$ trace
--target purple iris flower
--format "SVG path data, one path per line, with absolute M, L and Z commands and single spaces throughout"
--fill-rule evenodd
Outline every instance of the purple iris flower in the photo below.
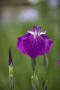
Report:
M 57 65 L 58 63 L 60 66 L 60 59 L 58 59 L 57 61 Z
M 17 46 L 18 50 L 23 53 L 28 55 L 32 58 L 36 58 L 38 56 L 44 55 L 45 53 L 49 53 L 50 52 L 50 48 L 51 48 L 53 44 L 53 40 L 52 40 L 48 37 L 46 35 L 46 30 L 43 31 L 45 32 L 40 32 L 41 28 L 39 25 L 38 28 L 35 26 L 33 26 L 33 30 L 31 31 L 32 30 L 28 30 L 26 34 L 22 36 L 18 37 Z

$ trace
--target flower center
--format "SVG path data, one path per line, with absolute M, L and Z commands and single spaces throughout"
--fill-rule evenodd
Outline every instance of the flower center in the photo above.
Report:
M 37 31 L 35 31 L 33 35 L 34 35 L 34 37 L 35 39 L 37 35 Z
M 38 35 L 34 34 L 34 38 L 36 38 L 36 36 Z
M 35 39 L 38 34 L 37 29 L 35 32 L 28 30 L 28 33 L 32 34 L 34 37 Z

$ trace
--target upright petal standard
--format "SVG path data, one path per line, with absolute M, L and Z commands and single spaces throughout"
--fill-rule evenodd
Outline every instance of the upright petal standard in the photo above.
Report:
M 46 37 L 46 30 L 43 31 L 45 32 L 40 32 L 41 28 L 40 26 L 36 27 L 37 26 L 33 26 L 33 30 L 31 31 L 32 30 L 28 30 L 26 34 L 22 36 L 18 37 L 17 45 L 17 49 L 21 52 L 28 55 L 32 58 L 36 58 L 38 56 L 44 55 L 46 52 L 48 54 L 49 53 L 51 48 L 52 48 L 53 43 L 53 39 L 52 41 L 47 35 Z

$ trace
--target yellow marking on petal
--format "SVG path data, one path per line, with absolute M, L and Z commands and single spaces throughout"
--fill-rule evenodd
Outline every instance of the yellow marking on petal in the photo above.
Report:
M 36 38 L 37 34 L 34 34 L 34 38 Z

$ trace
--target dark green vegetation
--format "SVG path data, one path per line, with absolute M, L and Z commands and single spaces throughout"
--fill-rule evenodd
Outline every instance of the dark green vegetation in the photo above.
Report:
M 48 84 L 48 90 L 60 90 L 60 66 L 58 65 L 57 65 L 56 61 L 59 57 L 60 59 L 60 8 L 56 8 L 54 9 L 50 8 L 46 5 L 42 5 L 38 6 L 32 8 L 36 8 L 40 14 L 40 16 L 38 20 L 37 21 L 27 22 L 23 23 L 19 22 L 16 21 L 16 17 L 14 22 L 14 20 L 12 20 L 12 22 L 8 24 L 8 23 L 3 24 L 3 23 L 1 24 L 0 33 L 0 90 L 9 90 L 9 85 L 8 72 L 9 68 L 8 63 L 9 48 L 13 49 L 12 50 L 12 54 L 14 66 L 14 90 L 32 90 L 31 83 L 32 68 L 30 58 L 26 55 L 23 54 L 18 51 L 16 47 L 17 41 L 17 37 L 22 35 L 26 33 L 29 27 L 31 30 L 34 24 L 38 25 L 36 26 L 41 25 L 42 29 L 42 32 L 45 28 L 47 31 L 47 35 L 51 38 L 53 39 L 54 43 L 52 48 L 49 54 L 47 55 L 48 59 L 48 70 L 47 74 Z M 45 76 L 43 61 L 43 56 L 41 56 L 37 58 L 37 67 L 36 65 L 37 69 L 36 70 L 39 80 L 40 88 L 41 86 L 41 79 L 42 75 L 44 78 Z M 15 7 L 14 9 L 14 13 L 15 11 L 18 15 L 19 11 L 17 13 L 17 9 Z M 21 11 L 21 6 L 20 9 Z

